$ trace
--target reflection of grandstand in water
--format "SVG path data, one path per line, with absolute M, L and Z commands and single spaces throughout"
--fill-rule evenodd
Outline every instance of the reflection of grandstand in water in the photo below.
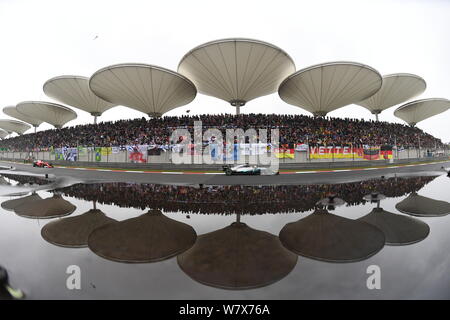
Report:
M 411 192 L 420 190 L 423 186 L 435 178 L 430 176 L 420 177 L 377 179 L 341 184 L 257 186 L 212 186 L 197 188 L 190 186 L 120 183 L 80 184 L 57 190 L 65 195 L 105 204 L 114 204 L 121 207 L 132 207 L 142 209 L 150 208 L 173 212 L 227 214 L 241 213 L 248 214 L 283 213 L 309 211 L 315 207 L 317 201 L 331 194 L 336 194 L 351 206 L 364 203 L 363 196 L 373 190 L 377 190 L 390 197 L 402 196 Z
M 322 199 L 317 202 L 316 203 L 317 206 L 326 208 L 327 207 L 331 209 L 333 209 L 338 206 L 341 206 L 345 204 L 345 200 L 342 199 L 337 197 L 337 195 L 333 193 Z
M 55 194 L 51 197 L 32 201 L 28 201 L 14 208 L 14 211 L 17 215 L 28 218 L 46 219 L 64 216 L 68 215 L 75 211 L 76 207 L 72 204 L 66 200 L 62 198 L 62 196 L 58 194 Z
M 286 224 L 280 232 L 279 237 L 284 246 L 290 250 L 300 255 L 314 259 L 331 262 L 352 262 L 364 260 L 375 254 L 382 249 L 385 243 L 385 237 L 382 231 L 375 227 L 367 223 L 338 216 L 330 213 L 326 210 L 322 209 L 316 209 L 312 214 L 295 222 Z
M 47 241 L 53 244 L 66 247 L 86 247 L 88 244 L 88 237 L 94 230 L 109 223 L 116 222 L 116 220 L 108 217 L 100 210 L 96 209 L 95 202 L 94 203 L 94 207 L 85 213 L 72 217 L 65 218 L 53 221 L 47 224 L 42 228 L 41 233 L 42 237 Z
M 387 245 L 405 245 L 418 242 L 424 239 L 429 235 L 430 229 L 428 225 L 424 222 L 414 218 L 389 212 L 380 207 L 380 201 L 386 197 L 383 195 L 377 194 L 373 194 L 365 197 L 367 200 L 368 198 L 373 202 L 377 202 L 377 206 L 368 214 L 357 220 L 363 221 L 373 225 L 380 229 L 385 235 Z
M 222 229 L 199 236 L 194 246 L 177 257 L 180 268 L 188 275 L 195 280 L 206 285 L 228 289 L 247 289 L 265 286 L 280 280 L 290 273 L 297 263 L 297 256 L 283 247 L 277 237 L 267 232 L 254 229 L 238 221 Z
M 161 261 L 174 256 L 188 249 L 195 243 L 197 236 L 195 230 L 190 226 L 167 217 L 158 210 L 150 210 L 150 211 L 138 217 L 118 222 L 109 223 L 93 231 L 89 236 L 88 241 L 88 245 L 91 250 L 98 255 L 106 259 L 121 262 L 137 263 Z
M 26 131 L 31 128 L 31 126 L 23 122 L 15 120 L 9 119 L 0 119 L 0 129 L 2 129 L 7 132 L 10 133 L 14 132 L 20 135 L 21 135 Z
M 32 185 L 30 184 L 44 185 L 49 183 L 49 179 L 39 176 L 34 176 L 15 174 L 3 174 L 0 176 L 2 176 L 10 180 L 16 181 L 18 186 L 19 185 Z
M 396 209 L 403 213 L 415 216 L 430 217 L 440 216 L 444 216 L 450 213 L 450 203 L 443 201 L 437 200 L 422 196 L 418 195 L 416 192 L 412 192 L 409 196 L 397 204 L 395 205 Z

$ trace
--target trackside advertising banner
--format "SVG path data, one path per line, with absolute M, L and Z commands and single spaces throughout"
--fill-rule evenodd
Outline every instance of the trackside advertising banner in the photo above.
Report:
M 147 161 L 146 156 L 147 158 L 148 152 L 148 145 L 136 145 L 132 146 L 126 146 L 127 151 L 128 149 L 129 154 L 129 158 L 130 162 L 137 163 L 146 163 Z
M 78 151 L 79 150 L 75 147 L 76 148 L 68 148 L 64 147 L 62 148 L 55 148 L 53 151 L 53 152 L 55 156 L 55 160 L 75 161 L 77 161 Z
M 392 159 L 392 146 L 381 146 L 372 147 L 366 146 L 362 147 L 342 146 L 311 146 L 309 150 L 309 159 L 347 159 L 370 160 L 379 160 Z
M 274 150 L 276 158 L 288 158 L 293 159 L 295 158 L 295 154 L 294 149 L 290 148 L 275 148 Z

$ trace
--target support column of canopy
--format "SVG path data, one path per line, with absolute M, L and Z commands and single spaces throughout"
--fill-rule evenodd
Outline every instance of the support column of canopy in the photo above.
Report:
M 91 114 L 94 118 L 94 124 L 97 124 L 97 118 L 102 115 L 100 114 L 102 113 L 96 112 L 92 112 Z
M 239 115 L 240 113 L 240 107 L 244 106 L 246 102 L 247 101 L 237 100 L 232 100 L 234 101 L 230 101 L 230 104 L 235 107 L 236 107 L 236 115 Z
M 157 112 L 153 112 L 146 114 L 151 118 L 158 118 L 162 117 L 162 114 Z
M 375 116 L 376 121 L 378 122 L 379 120 L 379 114 L 383 111 L 381 110 L 372 110 L 372 114 L 376 115 Z
M 313 115 L 315 117 L 320 117 L 324 118 L 326 116 L 327 112 L 323 111 L 316 111 L 318 112 L 314 112 Z

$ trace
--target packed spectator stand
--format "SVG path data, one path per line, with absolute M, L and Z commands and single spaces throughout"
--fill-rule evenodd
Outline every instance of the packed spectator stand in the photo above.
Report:
M 130 120 L 120 120 L 112 122 L 102 122 L 98 124 L 89 124 L 37 132 L 1 140 L 0 145 L 1 150 L 18 151 L 43 151 L 52 148 L 83 146 L 95 146 L 99 147 L 120 146 L 141 144 L 154 145 L 169 145 L 172 131 L 177 128 L 186 128 L 193 132 L 194 121 L 202 121 L 203 130 L 210 128 L 216 128 L 222 130 L 225 138 L 225 129 L 232 128 L 240 128 L 246 130 L 250 128 L 259 129 L 279 129 L 281 143 L 295 144 L 306 143 L 310 145 L 372 145 L 376 146 L 385 145 L 390 145 L 402 148 L 433 148 L 442 146 L 442 141 L 416 127 L 411 127 L 403 124 L 362 120 L 345 118 L 317 117 L 302 115 L 248 114 L 235 115 L 227 114 L 207 115 L 187 115 L 147 119 L 141 118 Z

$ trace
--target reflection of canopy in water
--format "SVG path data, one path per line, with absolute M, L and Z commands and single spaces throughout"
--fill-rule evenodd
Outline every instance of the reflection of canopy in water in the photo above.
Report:
M 369 97 L 376 93 L 382 87 L 382 77 L 376 70 L 366 65 L 354 62 L 330 62 L 312 66 L 296 72 L 288 77 L 280 84 L 278 92 L 281 99 L 287 103 L 304 109 L 312 113 L 317 116 L 323 116 L 332 111 L 350 104 L 356 103 Z
M 374 208 L 370 213 L 358 220 L 366 222 L 380 229 L 385 234 L 386 244 L 393 245 L 405 245 L 418 242 L 424 239 L 428 236 L 430 229 L 427 224 L 417 219 L 402 215 L 396 214 L 386 211 L 381 208 Z
M 367 223 L 353 220 L 345 218 L 332 214 L 325 210 L 316 209 L 313 213 L 306 217 L 295 222 L 286 224 L 280 232 L 279 237 L 284 246 L 294 252 L 300 255 L 315 259 L 332 262 L 352 262 L 366 259 L 373 255 L 382 249 L 385 243 L 385 238 L 383 233 L 377 228 Z
M 126 106 L 145 113 L 151 116 L 160 116 L 169 111 L 178 107 L 188 104 L 194 100 L 197 91 L 193 83 L 188 79 L 182 75 L 170 70 L 156 66 L 143 64 L 130 63 L 128 64 L 120 64 L 109 66 L 99 70 L 92 75 L 89 82 L 90 89 L 99 97 L 106 101 L 119 105 Z
M 44 239 L 49 242 L 56 245 L 68 247 L 86 247 L 88 243 L 88 237 L 95 229 L 112 222 L 116 222 L 116 220 L 109 218 L 101 211 L 97 209 L 92 209 L 85 213 L 77 216 L 65 218 L 48 223 L 41 229 L 41 234 Z
M 34 202 L 38 200 L 42 200 L 42 199 L 38 194 L 34 193 L 31 194 L 31 195 L 23 197 L 5 201 L 1 203 L 1 207 L 6 210 L 11 211 L 13 211 L 18 207 L 24 204 Z
M 284 248 L 277 237 L 269 233 L 253 229 L 242 223 L 236 222 L 225 228 L 199 236 L 194 246 L 185 252 L 178 256 L 178 264 L 183 271 L 195 280 L 206 285 L 228 289 L 248 289 L 268 285 L 281 279 L 291 272 L 297 262 L 297 256 L 293 254 Z
M 406 198 L 400 202 L 395 206 L 400 212 L 415 216 L 431 217 L 436 216 L 442 216 L 446 215 L 450 213 L 450 203 L 444 201 L 436 200 L 422 196 L 418 195 L 417 193 L 413 192 Z
M 188 52 L 181 60 L 178 67 L 178 71 L 193 81 L 197 88 L 201 93 L 221 99 L 230 103 L 238 108 L 250 100 L 276 92 L 281 81 L 295 70 L 295 65 L 291 57 L 279 48 L 271 44 L 257 40 L 238 38 L 211 41 L 201 45 Z
M 76 207 L 68 201 L 64 199 L 59 195 L 55 194 L 52 197 L 34 201 L 28 201 L 21 205 L 16 207 L 14 210 L 17 215 L 29 218 L 53 218 L 68 215 L 75 211 Z
M 403 120 L 412 126 L 416 125 L 419 122 L 444 112 L 450 109 L 450 100 L 439 98 L 432 98 L 428 99 L 425 99 L 413 101 L 405 104 L 399 107 L 394 111 L 394 115 L 399 118 Z
M 164 260 L 176 255 L 190 248 L 195 242 L 196 238 L 196 234 L 193 228 L 188 225 L 169 218 L 164 215 L 158 210 L 152 210 L 147 213 L 135 218 L 128 219 L 123 221 L 109 224 L 99 228 L 92 232 L 88 240 L 88 246 L 93 252 L 102 257 L 111 260 L 122 262 L 152 262 Z

